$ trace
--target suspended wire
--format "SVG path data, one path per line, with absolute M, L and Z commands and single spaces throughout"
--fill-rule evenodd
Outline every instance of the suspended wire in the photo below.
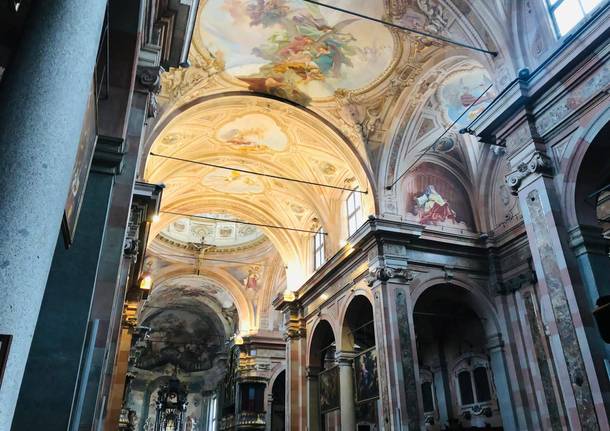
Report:
M 361 190 L 357 188 L 348 188 L 319 183 L 310 181 L 293 178 L 270 174 L 247 170 L 241 168 L 229 167 L 221 165 L 198 161 L 163 155 L 151 152 L 150 155 L 157 157 L 188 163 L 196 164 L 215 168 L 239 172 L 254 175 L 281 180 L 322 187 L 365 194 L 369 194 L 367 190 Z
M 441 135 L 437 137 L 431 145 L 425 148 L 415 160 L 388 186 L 386 186 L 387 191 L 388 190 L 392 189 L 395 184 L 418 163 L 425 154 L 431 149 L 433 149 L 440 139 L 452 129 L 457 123 L 478 101 L 492 88 L 493 84 L 491 84 L 457 117 L 446 129 L 445 129 Z
M 154 256 L 167 257 L 178 257 L 182 258 L 195 259 L 213 261 L 217 262 L 230 263 L 248 265 L 255 265 L 263 267 L 266 267 L 270 265 L 258 263 L 254 263 L 231 260 L 212 258 L 200 257 L 191 255 L 183 254 L 174 254 L 158 253 L 154 253 Z
M 394 23 L 365 15 L 349 10 L 312 0 L 302 0 L 305 2 L 347 14 L 355 16 L 378 23 L 402 30 L 442 41 L 451 44 L 480 52 L 494 56 L 498 56 L 498 52 L 476 47 L 468 44 L 450 39 L 442 36 L 429 33 L 399 25 Z
M 237 220 L 229 220 L 217 217 L 205 216 L 192 214 L 188 214 L 161 210 L 160 213 L 162 213 L 179 216 L 197 218 L 218 221 L 249 225 L 260 227 L 270 228 L 277 229 L 307 233 L 329 235 L 325 232 L 322 232 L 289 227 L 250 222 L 241 221 Z

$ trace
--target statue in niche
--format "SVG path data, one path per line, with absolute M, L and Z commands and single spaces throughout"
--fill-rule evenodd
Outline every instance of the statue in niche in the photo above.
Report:
M 421 224 L 435 224 L 445 222 L 448 220 L 452 222 L 457 223 L 455 211 L 451 209 L 448 202 L 438 193 L 433 185 L 428 185 L 425 189 L 423 193 L 415 198 L 415 208 Z

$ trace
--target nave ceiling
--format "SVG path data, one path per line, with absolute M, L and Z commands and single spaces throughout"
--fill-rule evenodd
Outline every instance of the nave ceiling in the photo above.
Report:
M 202 165 L 145 154 L 146 164 L 142 175 L 146 181 L 165 184 L 162 219 L 152 227 L 149 254 L 162 262 L 160 273 L 189 276 L 194 272 L 192 263 L 160 256 L 170 250 L 192 253 L 187 244 L 198 241 L 201 234 L 216 247 L 204 253 L 244 262 L 239 276 L 229 274 L 239 265 L 208 262 L 201 266 L 202 276 L 214 275 L 237 304 L 248 317 L 239 321 L 242 328 L 274 327 L 269 305 L 274 295 L 286 288 L 295 290 L 312 272 L 311 233 L 274 229 L 268 225 L 313 231 L 322 226 L 327 233 L 326 254 L 328 258 L 345 244 L 344 207 L 345 191 L 250 174 L 246 170 L 363 191 L 363 217 L 372 214 L 423 223 L 424 205 L 414 206 L 415 199 L 435 192 L 449 197 L 452 209 L 444 215 L 447 223 L 431 222 L 429 228 L 476 237 L 479 232 L 516 223 L 513 197 L 499 187 L 506 165 L 501 154 L 458 132 L 489 104 L 513 74 L 510 30 L 498 23 L 514 13 L 502 2 L 423 0 L 329 1 L 330 4 L 500 53 L 495 57 L 412 33 L 408 33 L 297 0 L 202 0 L 189 56 L 190 67 L 171 69 L 162 75 L 157 118 L 149 120 L 148 152 L 208 164 Z M 266 225 L 257 227 L 256 240 L 233 243 L 216 238 L 221 223 L 185 218 L 177 214 L 211 215 Z M 254 298 L 246 298 L 248 269 L 264 261 L 275 266 Z M 436 189 L 406 174 L 390 191 L 385 188 L 414 163 L 433 167 L 425 178 L 442 178 Z M 438 142 L 434 142 L 453 121 L 457 124 Z M 459 120 L 460 114 L 474 101 L 472 108 Z M 190 233 L 175 232 L 177 225 Z

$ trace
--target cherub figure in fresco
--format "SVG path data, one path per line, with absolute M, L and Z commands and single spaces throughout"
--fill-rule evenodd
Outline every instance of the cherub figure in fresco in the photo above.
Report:
M 449 220 L 455 223 L 456 221 L 456 212 L 450 208 L 449 204 L 435 189 L 434 185 L 428 185 L 425 189 L 422 195 L 415 198 L 415 204 L 420 223 L 425 224 L 435 224 Z
M 253 49 L 252 54 L 270 62 L 260 67 L 257 73 L 239 78 L 249 84 L 251 90 L 264 92 L 287 98 L 305 105 L 312 99 L 303 92 L 302 86 L 312 81 L 325 81 L 328 77 L 337 78 L 341 76 L 344 67 L 354 67 L 350 57 L 360 53 L 360 49 L 353 43 L 357 40 L 350 34 L 344 32 L 345 27 L 358 20 L 352 18 L 343 20 L 332 26 L 325 20 L 317 6 L 296 7 L 285 0 L 255 0 L 246 5 L 246 12 L 250 20 L 250 26 L 261 25 L 265 28 L 273 27 L 277 28 L 264 45 Z

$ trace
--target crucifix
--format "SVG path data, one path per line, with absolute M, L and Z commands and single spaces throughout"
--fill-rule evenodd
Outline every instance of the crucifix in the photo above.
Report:
M 200 270 L 203 263 L 203 257 L 206 251 L 214 247 L 214 245 L 205 243 L 205 236 L 202 236 L 200 242 L 188 242 L 189 246 L 193 249 L 195 261 L 194 262 L 194 270 L 196 275 L 200 275 Z

